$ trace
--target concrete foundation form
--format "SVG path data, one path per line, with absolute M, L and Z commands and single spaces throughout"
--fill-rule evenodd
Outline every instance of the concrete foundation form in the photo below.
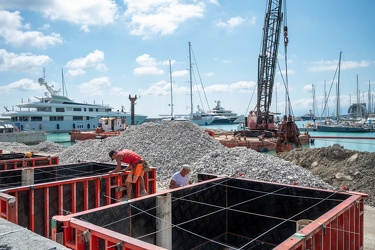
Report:
M 19 225 L 48 238 L 51 238 L 51 220 L 53 216 L 75 213 L 107 205 L 116 203 L 126 195 L 125 181 L 129 172 L 122 172 L 109 174 L 108 172 L 114 169 L 115 165 L 95 162 L 48 166 L 40 166 L 31 168 L 27 168 L 7 170 L 0 171 L 0 217 Z M 151 194 L 156 192 L 156 169 L 151 167 L 151 170 L 145 173 L 144 179 L 146 191 Z M 140 197 L 140 183 L 138 182 L 134 184 L 133 193 L 133 197 Z
M 8 154 L 0 154 L 0 171 L 3 170 L 14 169 L 26 167 L 45 166 L 51 165 L 55 165 L 59 164 L 59 160 L 58 156 L 52 156 L 34 155 L 31 153 L 27 153 L 31 155 L 31 157 L 27 156 L 27 154 L 23 153 L 22 153 L 12 153 Z
M 162 192 L 126 202 L 117 203 L 70 215 L 53 217 L 52 238 L 72 249 L 263 249 L 363 249 L 363 216 L 364 207 L 363 200 L 368 195 L 343 191 L 324 190 L 237 178 L 219 177 L 213 175 L 199 174 L 200 182 L 192 185 Z

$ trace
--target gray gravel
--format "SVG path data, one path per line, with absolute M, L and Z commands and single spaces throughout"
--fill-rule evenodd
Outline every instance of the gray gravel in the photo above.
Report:
M 28 147 L 28 151 L 37 151 L 38 148 L 45 152 L 53 152 L 60 157 L 60 164 L 68 164 L 83 161 L 111 162 L 107 152 L 111 150 L 118 150 L 126 148 L 133 150 L 138 153 L 152 166 L 157 168 L 157 187 L 164 189 L 168 186 L 170 177 L 177 172 L 182 164 L 188 164 L 192 167 L 191 176 L 194 182 L 198 173 L 210 173 L 229 176 L 291 184 L 295 182 L 299 185 L 327 189 L 333 189 L 332 187 L 303 168 L 274 156 L 259 153 L 253 150 L 245 148 L 226 148 L 215 139 L 205 133 L 203 128 L 189 122 L 175 121 L 167 121 L 160 124 L 148 123 L 131 127 L 118 136 L 101 140 L 96 139 L 79 142 L 70 147 L 62 147 L 55 143 L 45 142 L 34 149 Z

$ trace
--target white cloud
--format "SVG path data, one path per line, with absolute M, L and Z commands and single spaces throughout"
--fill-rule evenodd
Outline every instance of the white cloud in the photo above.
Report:
M 70 61 L 66 64 L 66 67 L 69 68 L 69 74 L 72 75 L 77 75 L 86 73 L 84 69 L 89 69 L 93 68 L 100 71 L 104 71 L 108 70 L 104 63 L 102 63 L 104 60 L 104 52 L 97 50 L 95 50 L 87 55 L 86 57 L 77 58 Z
M 52 61 L 51 58 L 45 55 L 34 55 L 30 53 L 20 53 L 22 54 L 8 53 L 5 49 L 0 49 L 0 72 L 6 72 L 10 71 L 19 72 L 25 72 L 35 74 L 35 72 L 39 72 L 42 68 Z
M 87 96 L 103 95 L 103 90 L 108 89 L 105 87 L 110 86 L 110 82 L 108 77 L 100 77 L 90 80 L 90 81 L 79 85 L 79 88 L 82 93 L 83 93 Z
M 74 76 L 75 76 L 83 75 L 87 72 L 82 69 L 75 69 L 73 70 L 68 70 L 67 75 Z
M 109 90 L 110 95 L 125 97 L 128 97 L 130 93 L 130 92 L 124 90 L 124 89 L 118 87 L 114 87 Z
M 244 81 L 241 81 L 237 82 L 229 84 L 216 84 L 205 87 L 205 92 L 209 93 L 212 92 L 247 92 L 251 91 L 256 87 L 256 83 L 254 82 Z
M 312 84 L 308 84 L 308 85 L 303 86 L 302 90 L 305 92 L 311 92 L 312 90 Z
M 161 61 L 159 62 L 154 58 L 147 54 L 142 54 L 144 55 L 138 56 L 135 61 L 143 67 L 134 68 L 133 73 L 135 75 L 160 75 L 164 74 L 164 70 L 161 69 L 156 66 L 160 65 L 164 65 L 169 64 L 169 61 Z
M 321 61 L 312 62 L 311 65 L 308 70 L 313 72 L 328 71 L 334 71 L 339 68 L 338 67 L 339 61 L 337 60 L 329 61 L 325 61 L 321 60 Z M 342 61 L 340 67 L 342 69 L 347 69 L 364 68 L 369 67 L 372 62 L 368 60 L 363 60 L 361 61 Z
M 218 0 L 209 0 L 210 3 L 215 5 L 219 5 Z
M 228 20 L 229 21 L 224 22 L 221 20 L 217 22 L 216 26 L 230 30 L 231 30 L 236 27 L 242 25 L 246 20 L 246 18 L 238 17 L 233 17 Z
M 2 94 L 13 93 L 11 92 L 22 91 L 27 91 L 40 90 L 45 88 L 43 87 L 41 87 L 36 81 L 26 78 L 19 80 L 11 83 L 5 86 L 0 86 L 0 91 Z
M 78 1 L 74 0 L 54 0 L 52 1 L 3 1 L 1 5 L 3 9 L 8 8 L 20 10 L 29 10 L 43 13 L 48 18 L 54 21 L 59 20 L 65 21 L 76 25 L 81 26 L 81 30 L 85 31 L 89 31 L 89 26 L 105 26 L 114 23 L 118 15 L 118 10 L 115 1 L 109 0 L 82 0 Z
M 205 8 L 205 4 L 201 2 L 197 2 L 196 4 L 188 4 L 184 3 L 180 0 L 136 0 L 138 1 L 130 0 L 124 0 L 124 3 L 128 6 L 124 16 L 129 18 L 130 22 L 129 26 L 131 30 L 131 35 L 140 36 L 144 39 L 150 38 L 156 35 L 167 35 L 172 34 L 177 30 L 180 25 L 188 20 L 196 18 L 202 18 Z
M 181 77 L 185 76 L 189 74 L 189 71 L 187 70 L 183 70 L 179 71 L 172 71 L 172 77 Z
M 162 69 L 152 66 L 148 67 L 139 67 L 134 69 L 133 72 L 134 75 L 160 75 L 164 74 L 164 71 Z
M 159 82 L 153 84 L 147 89 L 142 91 L 142 95 L 159 96 L 167 96 L 171 94 L 170 86 L 170 82 L 163 81 L 159 81 Z M 189 90 L 188 88 L 184 86 L 180 86 L 176 84 L 173 84 L 173 94 L 184 94 L 188 92 Z
M 50 35 L 45 35 L 41 32 L 35 31 L 23 31 L 23 29 L 30 29 L 30 24 L 22 25 L 22 18 L 19 11 L 11 12 L 0 10 L 0 36 L 4 41 L 4 43 L 17 47 L 35 47 L 43 49 L 57 44 L 61 44 L 63 41 L 60 35 L 61 34 L 53 33 Z

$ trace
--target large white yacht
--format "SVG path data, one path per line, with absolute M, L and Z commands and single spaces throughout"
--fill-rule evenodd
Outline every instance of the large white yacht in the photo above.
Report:
M 130 125 L 131 124 L 131 114 L 126 112 L 114 111 L 112 107 L 104 105 L 81 103 L 76 102 L 63 95 L 58 94 L 60 91 L 54 90 L 43 78 L 39 78 L 38 81 L 41 86 L 45 86 L 48 91 L 45 93 L 45 97 L 36 97 L 38 101 L 24 103 L 16 105 L 19 109 L 19 111 L 13 111 L 7 110 L 2 116 L 11 118 L 7 122 L 7 123 L 17 127 L 19 131 L 41 131 L 54 133 L 65 132 L 69 132 L 72 130 L 94 130 L 98 125 L 99 118 L 122 118 L 124 123 Z M 134 126 L 142 123 L 146 120 L 147 116 L 144 115 L 134 114 Z
M 230 110 L 227 110 L 221 106 L 221 103 L 219 99 L 218 101 L 214 101 L 216 102 L 216 106 L 208 112 L 206 113 L 214 117 L 220 117 L 221 119 L 215 119 L 212 123 L 239 123 L 243 122 L 245 117 L 242 115 L 240 115 L 240 116 Z M 227 119 L 222 119 L 224 116 Z

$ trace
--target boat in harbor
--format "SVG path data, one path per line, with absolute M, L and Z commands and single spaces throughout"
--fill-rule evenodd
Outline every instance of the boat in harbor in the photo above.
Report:
M 117 118 L 122 119 L 124 125 L 132 120 L 132 124 L 137 125 L 143 123 L 148 116 L 136 114 L 132 117 L 131 113 L 120 111 L 113 111 L 112 107 L 105 105 L 82 103 L 76 102 L 63 95 L 60 95 L 60 91 L 53 89 L 53 86 L 48 85 L 44 78 L 39 78 L 38 81 L 41 86 L 45 86 L 48 92 L 46 92 L 44 97 L 36 97 L 38 101 L 33 101 L 16 105 L 21 110 L 17 111 L 6 110 L 1 116 L 10 117 L 6 122 L 16 127 L 20 132 L 25 131 L 41 131 L 51 133 L 69 132 L 74 129 L 85 131 L 86 130 L 95 130 L 98 125 L 98 118 Z
M 316 119 L 316 117 L 314 113 L 313 114 L 312 110 L 309 110 L 309 112 L 301 116 L 301 119 L 304 121 L 311 121 Z
M 240 115 L 240 116 L 232 111 L 226 109 L 221 106 L 221 102 L 219 99 L 218 101 L 214 101 L 216 102 L 216 106 L 208 112 L 207 113 L 207 114 L 212 116 L 218 118 L 213 120 L 212 124 L 219 124 L 238 123 L 243 123 L 245 119 L 245 117 L 244 115 Z

